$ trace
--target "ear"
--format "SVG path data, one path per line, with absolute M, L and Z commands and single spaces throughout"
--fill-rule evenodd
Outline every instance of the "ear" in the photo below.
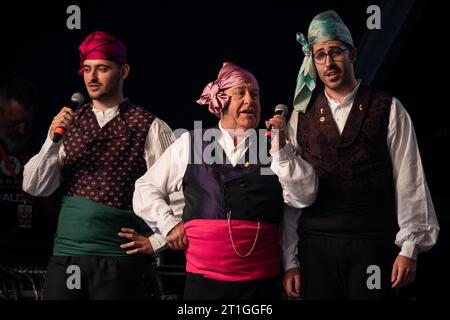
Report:
M 350 59 L 353 65 L 357 60 L 357 57 L 358 53 L 357 48 L 352 48 L 350 52 Z
M 122 79 L 123 80 L 127 78 L 129 74 L 130 70 L 130 66 L 129 64 L 125 64 L 121 66 L 120 74 Z

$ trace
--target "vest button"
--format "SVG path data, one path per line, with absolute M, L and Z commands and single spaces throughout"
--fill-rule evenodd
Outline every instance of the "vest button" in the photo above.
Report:
M 243 183 L 241 183 L 240 186 L 242 188 L 246 188 L 247 186 Z

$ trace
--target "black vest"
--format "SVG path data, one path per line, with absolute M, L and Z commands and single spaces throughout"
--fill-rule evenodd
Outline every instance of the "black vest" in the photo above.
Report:
M 311 206 L 303 210 L 300 225 L 300 232 L 306 232 L 348 235 L 393 236 L 397 228 L 395 210 L 395 196 L 393 184 L 392 164 L 387 143 L 387 137 L 392 97 L 379 91 L 361 85 L 358 91 L 347 121 L 341 136 L 339 133 L 323 90 L 312 98 L 305 113 L 299 113 L 297 132 L 297 139 L 302 157 L 313 165 L 319 179 L 319 188 L 316 202 Z
M 204 161 L 198 164 L 188 163 L 183 180 L 183 188 L 185 203 L 183 218 L 185 222 L 195 219 L 227 219 L 227 213 L 231 211 L 231 218 L 235 220 L 258 221 L 272 223 L 279 223 L 282 219 L 284 203 L 281 186 L 276 175 L 261 175 L 260 170 L 264 167 L 270 167 L 270 164 L 262 165 L 258 158 L 258 163 L 249 165 L 238 164 L 234 167 L 230 164 L 220 164 L 215 161 L 209 164 Z M 212 141 L 202 141 L 202 143 L 194 143 L 196 133 L 192 130 L 191 135 L 190 159 L 201 159 L 204 150 Z M 247 162 L 250 158 L 248 149 L 245 155 Z M 220 147 L 222 159 L 226 159 L 223 151 Z M 204 130 L 195 132 L 203 134 Z

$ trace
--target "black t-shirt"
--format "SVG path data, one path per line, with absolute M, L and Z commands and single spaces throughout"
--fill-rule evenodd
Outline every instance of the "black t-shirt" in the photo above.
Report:
M 22 191 L 22 187 L 23 167 L 29 159 L 26 153 L 20 154 L 12 154 L 6 150 L 5 151 L 18 177 L 14 177 L 9 171 L 4 160 L 0 156 L 0 263 L 10 263 L 21 262 L 25 263 L 28 256 L 30 264 L 34 262 L 33 257 L 43 258 L 51 253 L 53 238 L 55 227 L 55 223 L 46 212 L 44 207 L 43 198 L 38 197 L 34 197 Z

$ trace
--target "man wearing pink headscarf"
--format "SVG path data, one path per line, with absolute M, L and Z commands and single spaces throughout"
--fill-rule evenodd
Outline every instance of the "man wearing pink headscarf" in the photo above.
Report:
M 315 173 L 311 166 L 301 158 L 294 155 L 283 134 L 285 119 L 278 114 L 266 122 L 266 126 L 272 125 L 275 130 L 270 152 L 272 157 L 271 162 L 264 164 L 256 154 L 259 146 L 256 132 L 260 119 L 261 110 L 258 83 L 253 74 L 227 61 L 220 71 L 217 79 L 207 85 L 197 103 L 208 106 L 209 111 L 220 118 L 217 128 L 194 130 L 184 134 L 170 146 L 153 167 L 143 176 L 137 180 L 133 201 L 134 211 L 166 239 L 168 245 L 175 250 L 185 250 L 187 275 L 184 299 L 275 299 L 279 297 L 278 282 L 280 259 L 278 228 L 283 212 L 284 203 L 300 208 L 310 205 L 314 200 L 317 186 Z M 183 190 L 185 205 L 182 215 L 175 214 L 167 203 L 168 195 Z M 210 159 L 208 152 L 211 146 L 215 146 Z M 263 174 L 265 170 L 271 174 Z
M 49 262 L 44 293 L 44 299 L 123 299 L 140 298 L 143 266 L 141 253 L 152 254 L 162 241 L 160 235 L 144 236 L 137 232 L 143 223 L 132 213 L 132 197 L 135 180 L 146 171 L 172 142 L 172 133 L 167 124 L 142 108 L 131 103 L 123 94 L 123 84 L 130 71 L 127 61 L 125 46 L 119 39 L 105 32 L 97 31 L 87 36 L 80 46 L 80 66 L 79 73 L 83 78 L 89 95 L 92 101 L 74 110 L 64 107 L 52 121 L 48 137 L 39 153 L 28 162 L 24 171 L 23 190 L 35 196 L 46 196 L 61 188 L 63 196 L 54 243 L 53 256 Z M 60 142 L 54 139 L 54 132 L 63 128 L 66 132 Z

